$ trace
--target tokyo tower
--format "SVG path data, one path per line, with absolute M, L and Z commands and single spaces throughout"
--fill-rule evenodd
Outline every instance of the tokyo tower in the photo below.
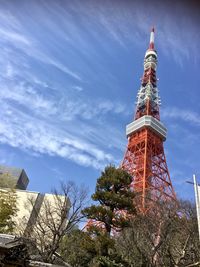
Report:
M 154 44 L 154 27 L 150 34 L 150 43 L 144 58 L 144 72 L 141 81 L 141 85 L 137 95 L 137 101 L 135 114 L 133 122 L 132 122 L 126 126 L 126 135 L 128 139 L 128 144 L 121 166 L 124 169 L 132 176 L 132 182 L 131 186 L 136 194 L 136 201 L 138 206 L 141 211 L 146 211 L 157 201 L 161 201 L 176 200 L 176 196 L 171 182 L 164 151 L 163 143 L 166 139 L 167 130 L 163 123 L 160 120 L 160 113 L 159 109 L 160 103 L 160 98 L 158 93 L 156 73 L 157 61 L 157 53 Z

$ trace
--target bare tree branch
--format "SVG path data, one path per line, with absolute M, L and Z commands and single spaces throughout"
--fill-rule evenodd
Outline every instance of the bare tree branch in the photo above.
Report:
M 51 192 L 54 193 L 47 198 L 45 195 L 42 204 L 39 211 L 35 210 L 35 214 L 36 218 L 33 225 L 25 232 L 25 236 L 29 237 L 35 240 L 40 251 L 43 256 L 44 260 L 49 262 L 53 262 L 53 257 L 58 249 L 61 241 L 64 235 L 68 234 L 74 227 L 80 223 L 83 218 L 81 211 L 85 206 L 87 202 L 87 191 L 84 187 L 80 187 L 76 186 L 73 182 L 60 182 L 60 189 L 55 189 Z M 33 199 L 29 199 L 29 208 L 33 209 L 35 203 Z

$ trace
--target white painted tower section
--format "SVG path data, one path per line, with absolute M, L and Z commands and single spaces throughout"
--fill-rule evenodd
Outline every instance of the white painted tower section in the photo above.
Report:
M 154 43 L 154 28 L 153 28 L 150 34 L 150 43 Z
M 156 105 L 160 105 L 161 103 L 160 96 L 159 98 L 158 88 L 152 85 L 150 81 L 144 86 L 142 85 L 139 90 L 137 96 L 137 100 L 136 105 L 139 107 L 145 105 L 147 99 L 150 99 Z M 156 50 L 148 49 L 145 54 L 144 63 L 144 70 L 151 69 L 151 68 L 155 70 L 156 72 L 157 64 L 157 54 Z M 150 36 L 150 44 L 153 43 L 154 45 L 154 29 L 152 29 Z

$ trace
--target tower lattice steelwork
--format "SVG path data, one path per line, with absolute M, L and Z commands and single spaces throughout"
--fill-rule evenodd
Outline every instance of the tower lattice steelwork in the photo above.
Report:
M 143 211 L 147 210 L 156 201 L 176 200 L 176 198 L 174 190 L 171 182 L 164 152 L 163 142 L 166 140 L 166 136 L 167 130 L 160 120 L 160 114 L 159 110 L 160 102 L 157 85 L 156 71 L 157 63 L 157 53 L 154 46 L 154 28 L 152 28 L 150 36 L 150 43 L 144 58 L 144 72 L 141 83 L 141 86 L 138 92 L 135 116 L 134 121 L 126 126 L 126 133 L 128 140 L 128 144 L 121 167 L 131 174 L 133 180 L 131 185 L 133 189 L 137 194 L 136 199 L 139 208 Z

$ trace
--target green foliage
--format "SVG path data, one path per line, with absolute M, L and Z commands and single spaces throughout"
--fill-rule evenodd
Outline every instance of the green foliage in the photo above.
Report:
M 102 222 L 105 227 L 106 232 L 110 235 L 112 228 L 122 229 L 130 224 L 128 219 L 130 214 L 135 214 L 135 208 L 133 204 L 134 193 L 130 189 L 130 184 L 132 180 L 131 176 L 125 171 L 121 169 L 117 169 L 113 166 L 108 166 L 98 179 L 97 181 L 95 193 L 92 195 L 92 199 L 100 203 L 97 205 L 93 205 L 83 210 L 83 214 L 89 219 L 93 219 L 97 221 Z
M 4 173 L 0 174 L 0 233 L 12 233 L 14 229 L 15 225 L 15 223 L 13 219 L 17 212 L 16 201 L 16 194 L 14 190 L 15 184 L 15 180 L 11 174 L 9 173 Z M 3 189 L 5 188 L 11 188 L 9 189 Z
M 12 233 L 14 229 L 15 225 L 13 218 L 16 214 L 17 213 L 16 200 L 16 195 L 14 191 L 15 190 L 8 190 L 0 189 L 0 233 Z
M 88 266 L 89 262 L 94 258 L 96 254 L 94 241 L 88 234 L 77 229 L 75 230 L 74 230 L 69 234 L 63 237 L 60 247 L 60 253 L 63 259 L 74 267 L 83 266 Z
M 131 216 L 135 215 L 136 210 L 133 204 L 134 193 L 130 190 L 130 186 L 132 178 L 127 172 L 121 169 L 118 169 L 113 166 L 107 166 L 100 176 L 97 181 L 95 192 L 92 196 L 93 200 L 99 204 L 95 205 L 92 205 L 82 211 L 85 216 L 89 219 L 93 219 L 94 220 L 102 225 L 102 228 L 94 225 L 88 228 L 88 232 L 92 238 L 95 256 L 92 260 L 88 266 L 127 266 L 125 260 L 124 262 L 119 254 L 120 253 L 116 253 L 115 244 L 115 239 L 111 236 L 112 231 L 119 231 L 129 226 Z
M 111 257 L 104 256 L 100 256 L 102 257 L 99 257 L 96 263 L 99 267 L 129 267 L 126 262 L 119 262 L 114 259 L 109 258 Z M 115 255 L 111 255 L 109 256 L 113 256 Z
M 129 267 L 129 266 L 126 261 L 122 259 L 121 255 L 116 249 L 116 242 L 115 238 L 109 236 L 107 233 L 99 232 L 99 235 L 94 239 L 95 241 L 95 245 L 96 255 L 89 266 L 96 267 L 96 266 L 103 267 L 109 267 L 113 266 L 120 267 Z
M 196 215 L 195 208 L 191 203 L 180 201 L 179 205 L 175 202 L 162 202 L 154 203 L 154 208 L 150 209 L 146 214 L 136 214 L 133 204 L 134 194 L 130 190 L 131 177 L 125 172 L 112 166 L 107 166 L 104 171 L 97 181 L 95 193 L 92 195 L 92 199 L 99 203 L 83 210 L 83 214 L 89 219 L 92 219 L 97 222 L 88 228 L 87 232 L 75 231 L 65 237 L 61 253 L 65 260 L 75 267 L 80 267 L 84 266 L 93 267 L 146 267 L 169 266 L 167 267 L 199 266 L 200 250 Z M 121 230 L 117 233 L 114 231 Z
M 104 266 L 129 267 L 125 261 L 121 257 L 115 248 L 115 240 L 108 235 L 108 234 L 101 231 L 96 230 L 96 237 L 91 237 L 90 233 L 79 231 L 81 230 L 76 229 L 69 234 L 65 236 L 62 240 L 59 253 L 64 260 L 74 267 L 83 267 L 81 266 L 97 267 Z
M 14 177 L 9 173 L 1 173 L 0 176 L 0 188 L 14 188 L 16 184 L 16 181 Z

